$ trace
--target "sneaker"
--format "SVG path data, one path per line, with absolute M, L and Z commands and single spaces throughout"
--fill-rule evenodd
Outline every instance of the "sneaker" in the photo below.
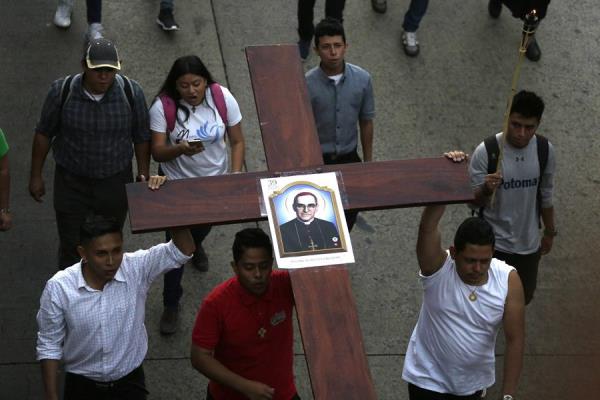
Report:
M 165 31 L 170 31 L 179 30 L 179 27 L 174 18 L 172 10 L 166 9 L 160 11 L 156 21 L 159 26 Z
M 488 5 L 488 12 L 491 17 L 495 19 L 499 17 L 501 13 L 502 9 L 502 1 L 500 0 L 489 0 Z
M 161 334 L 165 335 L 169 335 L 173 334 L 177 331 L 179 316 L 179 307 L 165 307 L 162 314 L 160 321 L 159 329 Z
M 71 23 L 71 17 L 73 6 L 73 0 L 59 0 L 58 4 L 53 21 L 55 25 L 60 28 L 66 28 L 70 27 Z
M 93 24 L 89 24 L 88 29 L 86 33 L 86 41 L 88 42 L 91 40 L 99 39 L 105 37 L 103 36 L 104 32 L 104 29 L 101 23 L 91 23 Z
M 416 32 L 408 32 L 404 31 L 402 35 L 402 39 L 404 51 L 407 56 L 414 57 L 418 55 L 419 51 L 419 44 L 417 40 Z
M 528 46 L 525 54 L 527 58 L 531 61 L 536 62 L 540 60 L 541 58 L 541 50 L 535 38 L 532 38 L 531 41 Z
M 385 0 L 371 0 L 371 4 L 374 11 L 378 13 L 385 13 L 387 9 L 387 1 Z
M 192 263 L 195 268 L 199 271 L 204 272 L 208 271 L 209 267 L 209 263 L 207 255 L 204 250 L 202 246 L 200 245 L 195 252 L 192 259 Z
M 311 41 L 309 40 L 304 40 L 300 39 L 298 42 L 298 46 L 300 55 L 302 61 L 306 61 L 310 53 L 310 47 Z

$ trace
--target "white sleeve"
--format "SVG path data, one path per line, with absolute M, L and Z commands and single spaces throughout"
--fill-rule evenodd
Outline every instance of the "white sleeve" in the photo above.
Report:
M 231 127 L 237 125 L 242 119 L 242 117 L 239 106 L 237 102 L 229 90 L 225 87 L 221 87 L 223 92 L 224 97 L 227 108 L 227 120 L 228 118 L 227 126 Z
M 167 125 L 161 100 L 157 98 L 152 105 L 149 111 L 150 125 L 150 130 L 156 132 L 162 133 L 166 133 L 167 129 Z
M 61 360 L 63 355 L 63 344 L 66 333 L 66 323 L 64 311 L 57 296 L 57 289 L 54 281 L 48 281 L 40 299 L 40 308 L 36 316 L 38 327 L 36 353 L 37 361 L 45 359 Z
M 154 246 L 146 250 L 141 250 L 131 253 L 126 253 L 130 270 L 134 273 L 138 273 L 142 281 L 145 281 L 148 286 L 156 278 L 169 270 L 180 267 L 192 258 L 182 253 L 171 240 L 167 243 L 162 243 Z

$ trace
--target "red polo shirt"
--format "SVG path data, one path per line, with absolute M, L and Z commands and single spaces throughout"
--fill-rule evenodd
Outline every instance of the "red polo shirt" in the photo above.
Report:
M 276 270 L 271 273 L 269 288 L 260 298 L 252 294 L 242 287 L 236 276 L 215 287 L 204 299 L 197 315 L 193 331 L 192 340 L 195 345 L 205 349 L 214 350 L 214 357 L 231 371 L 245 378 L 263 383 L 275 389 L 273 400 L 290 400 L 296 393 L 293 372 L 293 327 L 292 320 L 293 296 L 290 279 L 287 271 Z M 215 400 L 246 400 L 245 396 L 230 388 L 211 381 L 208 388 Z

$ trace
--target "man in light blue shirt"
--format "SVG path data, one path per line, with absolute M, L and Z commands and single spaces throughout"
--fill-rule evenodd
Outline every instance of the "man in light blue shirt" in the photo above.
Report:
M 371 76 L 367 71 L 355 65 L 345 62 L 344 58 L 347 46 L 344 30 L 340 22 L 331 18 L 326 18 L 315 27 L 315 49 L 321 60 L 320 64 L 306 73 L 306 79 L 317 130 L 325 164 L 340 164 L 362 161 L 357 152 L 359 131 L 364 162 L 372 161 L 373 121 L 375 114 L 374 101 Z M 350 230 L 358 217 L 356 212 L 346 212 L 346 219 Z

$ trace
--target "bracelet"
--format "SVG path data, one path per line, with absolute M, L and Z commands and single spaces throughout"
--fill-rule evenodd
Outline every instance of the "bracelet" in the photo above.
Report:
M 505 394 L 507 395 L 504 395 L 502 399 L 505 400 L 513 400 L 513 396 L 511 395 Z
M 546 228 L 544 230 L 544 236 L 553 237 L 554 237 L 558 235 L 558 232 L 556 228 L 552 229 Z
M 10 214 L 11 212 L 9 208 L 1 208 L 0 210 L 0 214 Z

